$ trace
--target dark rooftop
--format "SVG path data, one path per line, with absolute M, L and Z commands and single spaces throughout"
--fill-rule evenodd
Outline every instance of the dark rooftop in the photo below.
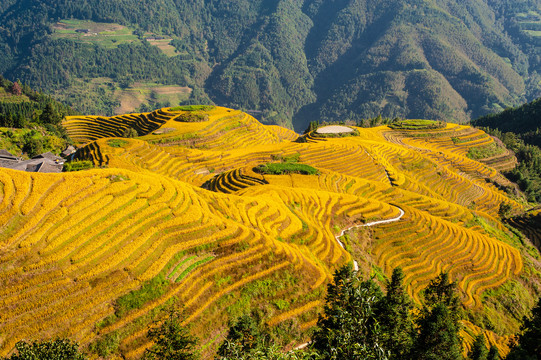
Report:
M 4 149 L 0 149 L 0 158 L 9 159 L 17 160 L 17 157 L 16 157 L 12 154 L 6 150 Z
M 63 160 L 62 158 L 55 155 L 50 152 L 46 152 L 46 153 L 41 154 L 34 157 L 31 159 L 44 159 L 42 158 L 48 159 L 54 161 L 59 160 L 59 161 Z
M 37 156 L 29 160 L 22 160 L 12 155 L 7 150 L 0 150 L 0 167 L 29 172 L 45 172 L 49 173 L 54 172 L 62 172 L 64 160 L 61 158 L 49 152 Z

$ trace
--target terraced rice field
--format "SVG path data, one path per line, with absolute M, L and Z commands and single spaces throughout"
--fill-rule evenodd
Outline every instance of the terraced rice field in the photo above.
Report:
M 501 177 L 490 161 L 482 163 L 467 158 L 468 150 L 494 141 L 480 130 L 453 124 L 438 130 L 397 131 L 384 127 L 358 130 L 360 135 L 342 138 L 305 137 L 301 142 L 293 131 L 274 126 L 265 126 L 243 112 L 218 107 L 209 111 L 206 120 L 193 123 L 178 121 L 182 112 L 163 109 L 151 113 L 122 115 L 109 118 L 87 116 L 69 117 L 64 124 L 70 136 L 82 147 L 76 155 L 105 168 L 76 173 L 32 174 L 6 170 L 0 173 L 0 355 L 6 355 L 21 338 L 71 337 L 85 346 L 111 335 L 120 338 L 119 351 L 126 359 L 138 358 L 150 344 L 145 340 L 146 325 L 164 305 L 183 303 L 193 330 L 201 337 L 206 356 L 210 356 L 223 336 L 228 321 L 252 309 L 263 308 L 272 327 L 293 320 L 304 330 L 314 325 L 323 302 L 326 285 L 337 267 L 354 260 L 368 277 L 376 268 L 388 276 L 397 265 L 404 269 L 408 292 L 419 302 L 422 289 L 443 270 L 458 283 L 465 309 L 474 313 L 484 307 L 483 293 L 519 278 L 525 266 L 520 248 L 506 239 L 511 236 L 498 217 L 499 205 L 506 202 L 519 212 L 523 207 L 493 185 Z M 252 171 L 256 165 L 289 159 L 318 168 L 319 175 L 263 175 Z M 164 283 L 163 293 L 119 314 L 119 300 L 151 281 Z M 466 341 L 481 331 L 505 353 L 509 339 L 481 329 L 479 324 L 468 323 Z M 137 130 L 139 138 L 114 140 L 128 128 Z M 346 227 L 350 242 L 342 246 L 334 239 Z M 386 223 L 377 221 L 398 218 L 404 212 L 399 221 Z

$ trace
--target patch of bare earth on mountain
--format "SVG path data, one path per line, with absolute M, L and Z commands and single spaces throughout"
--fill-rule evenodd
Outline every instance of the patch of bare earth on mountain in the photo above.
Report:
M 327 126 L 318 128 L 316 132 L 319 134 L 332 134 L 349 133 L 354 131 L 352 128 L 344 126 L 336 125 L 330 125 L 332 126 Z

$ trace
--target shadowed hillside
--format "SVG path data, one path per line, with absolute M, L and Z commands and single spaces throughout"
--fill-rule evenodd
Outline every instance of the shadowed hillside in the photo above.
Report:
M 488 1 L 320 0 L 293 1 L 289 0 L 183 1 L 124 1 L 120 3 L 91 0 L 58 1 L 36 0 L 22 3 L 10 0 L 0 7 L 0 46 L 4 52 L 0 65 L 0 73 L 53 93 L 82 112 L 109 116 L 120 109 L 143 112 L 155 107 L 176 106 L 177 102 L 190 103 L 212 102 L 255 111 L 263 122 L 283 125 L 301 131 L 314 119 L 332 121 L 375 117 L 380 114 L 385 117 L 441 119 L 459 123 L 538 97 L 540 93 L 540 38 L 541 18 L 538 1 Z M 165 89 L 179 89 L 179 96 L 164 96 Z

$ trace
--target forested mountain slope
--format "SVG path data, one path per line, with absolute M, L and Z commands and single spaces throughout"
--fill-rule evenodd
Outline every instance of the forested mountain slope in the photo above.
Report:
M 541 98 L 515 108 L 509 108 L 500 113 L 486 115 L 471 122 L 475 125 L 497 129 L 502 132 L 512 132 L 522 139 L 527 143 L 534 145 L 541 146 Z
M 6 55 L 0 60 L 0 72 L 12 79 L 20 78 L 23 82 L 55 92 L 58 97 L 86 112 L 112 113 L 123 100 L 122 89 L 145 92 L 147 83 L 187 86 L 194 90 L 183 101 L 216 103 L 255 111 L 262 120 L 290 126 L 292 121 L 297 130 L 304 129 L 310 120 L 360 119 L 381 114 L 388 117 L 413 117 L 464 121 L 539 96 L 539 55 L 540 1 L 476 0 L 466 2 L 455 0 L 416 1 L 393 0 L 279 0 L 191 1 L 179 0 L 109 1 L 87 0 L 35 0 L 21 1 L 7 0 L 0 5 L 0 47 Z M 111 32 L 89 33 L 79 37 L 71 36 L 76 31 L 63 28 L 67 19 L 91 20 L 100 23 L 114 23 L 124 26 L 116 35 Z M 148 37 L 159 36 L 170 40 L 176 51 L 166 52 Z M 156 92 L 144 100 L 157 102 Z M 79 25 L 83 30 L 92 26 L 84 22 Z
M 515 108 L 509 108 L 500 113 L 485 116 L 472 121 L 473 125 L 484 127 L 487 131 L 501 139 L 505 143 L 506 147 L 515 153 L 519 161 L 519 165 L 508 173 L 507 176 L 518 184 L 526 194 L 531 201 L 541 201 L 541 125 L 540 121 L 541 109 L 541 98 Z
M 17 82 L 12 83 L 0 76 L 0 149 L 6 150 L 25 159 L 49 151 L 57 154 L 66 148 L 69 141 L 65 130 L 61 125 L 62 118 L 66 115 L 72 115 L 76 113 L 67 106 L 53 100 L 50 96 L 34 91 L 27 86 L 23 86 Z

